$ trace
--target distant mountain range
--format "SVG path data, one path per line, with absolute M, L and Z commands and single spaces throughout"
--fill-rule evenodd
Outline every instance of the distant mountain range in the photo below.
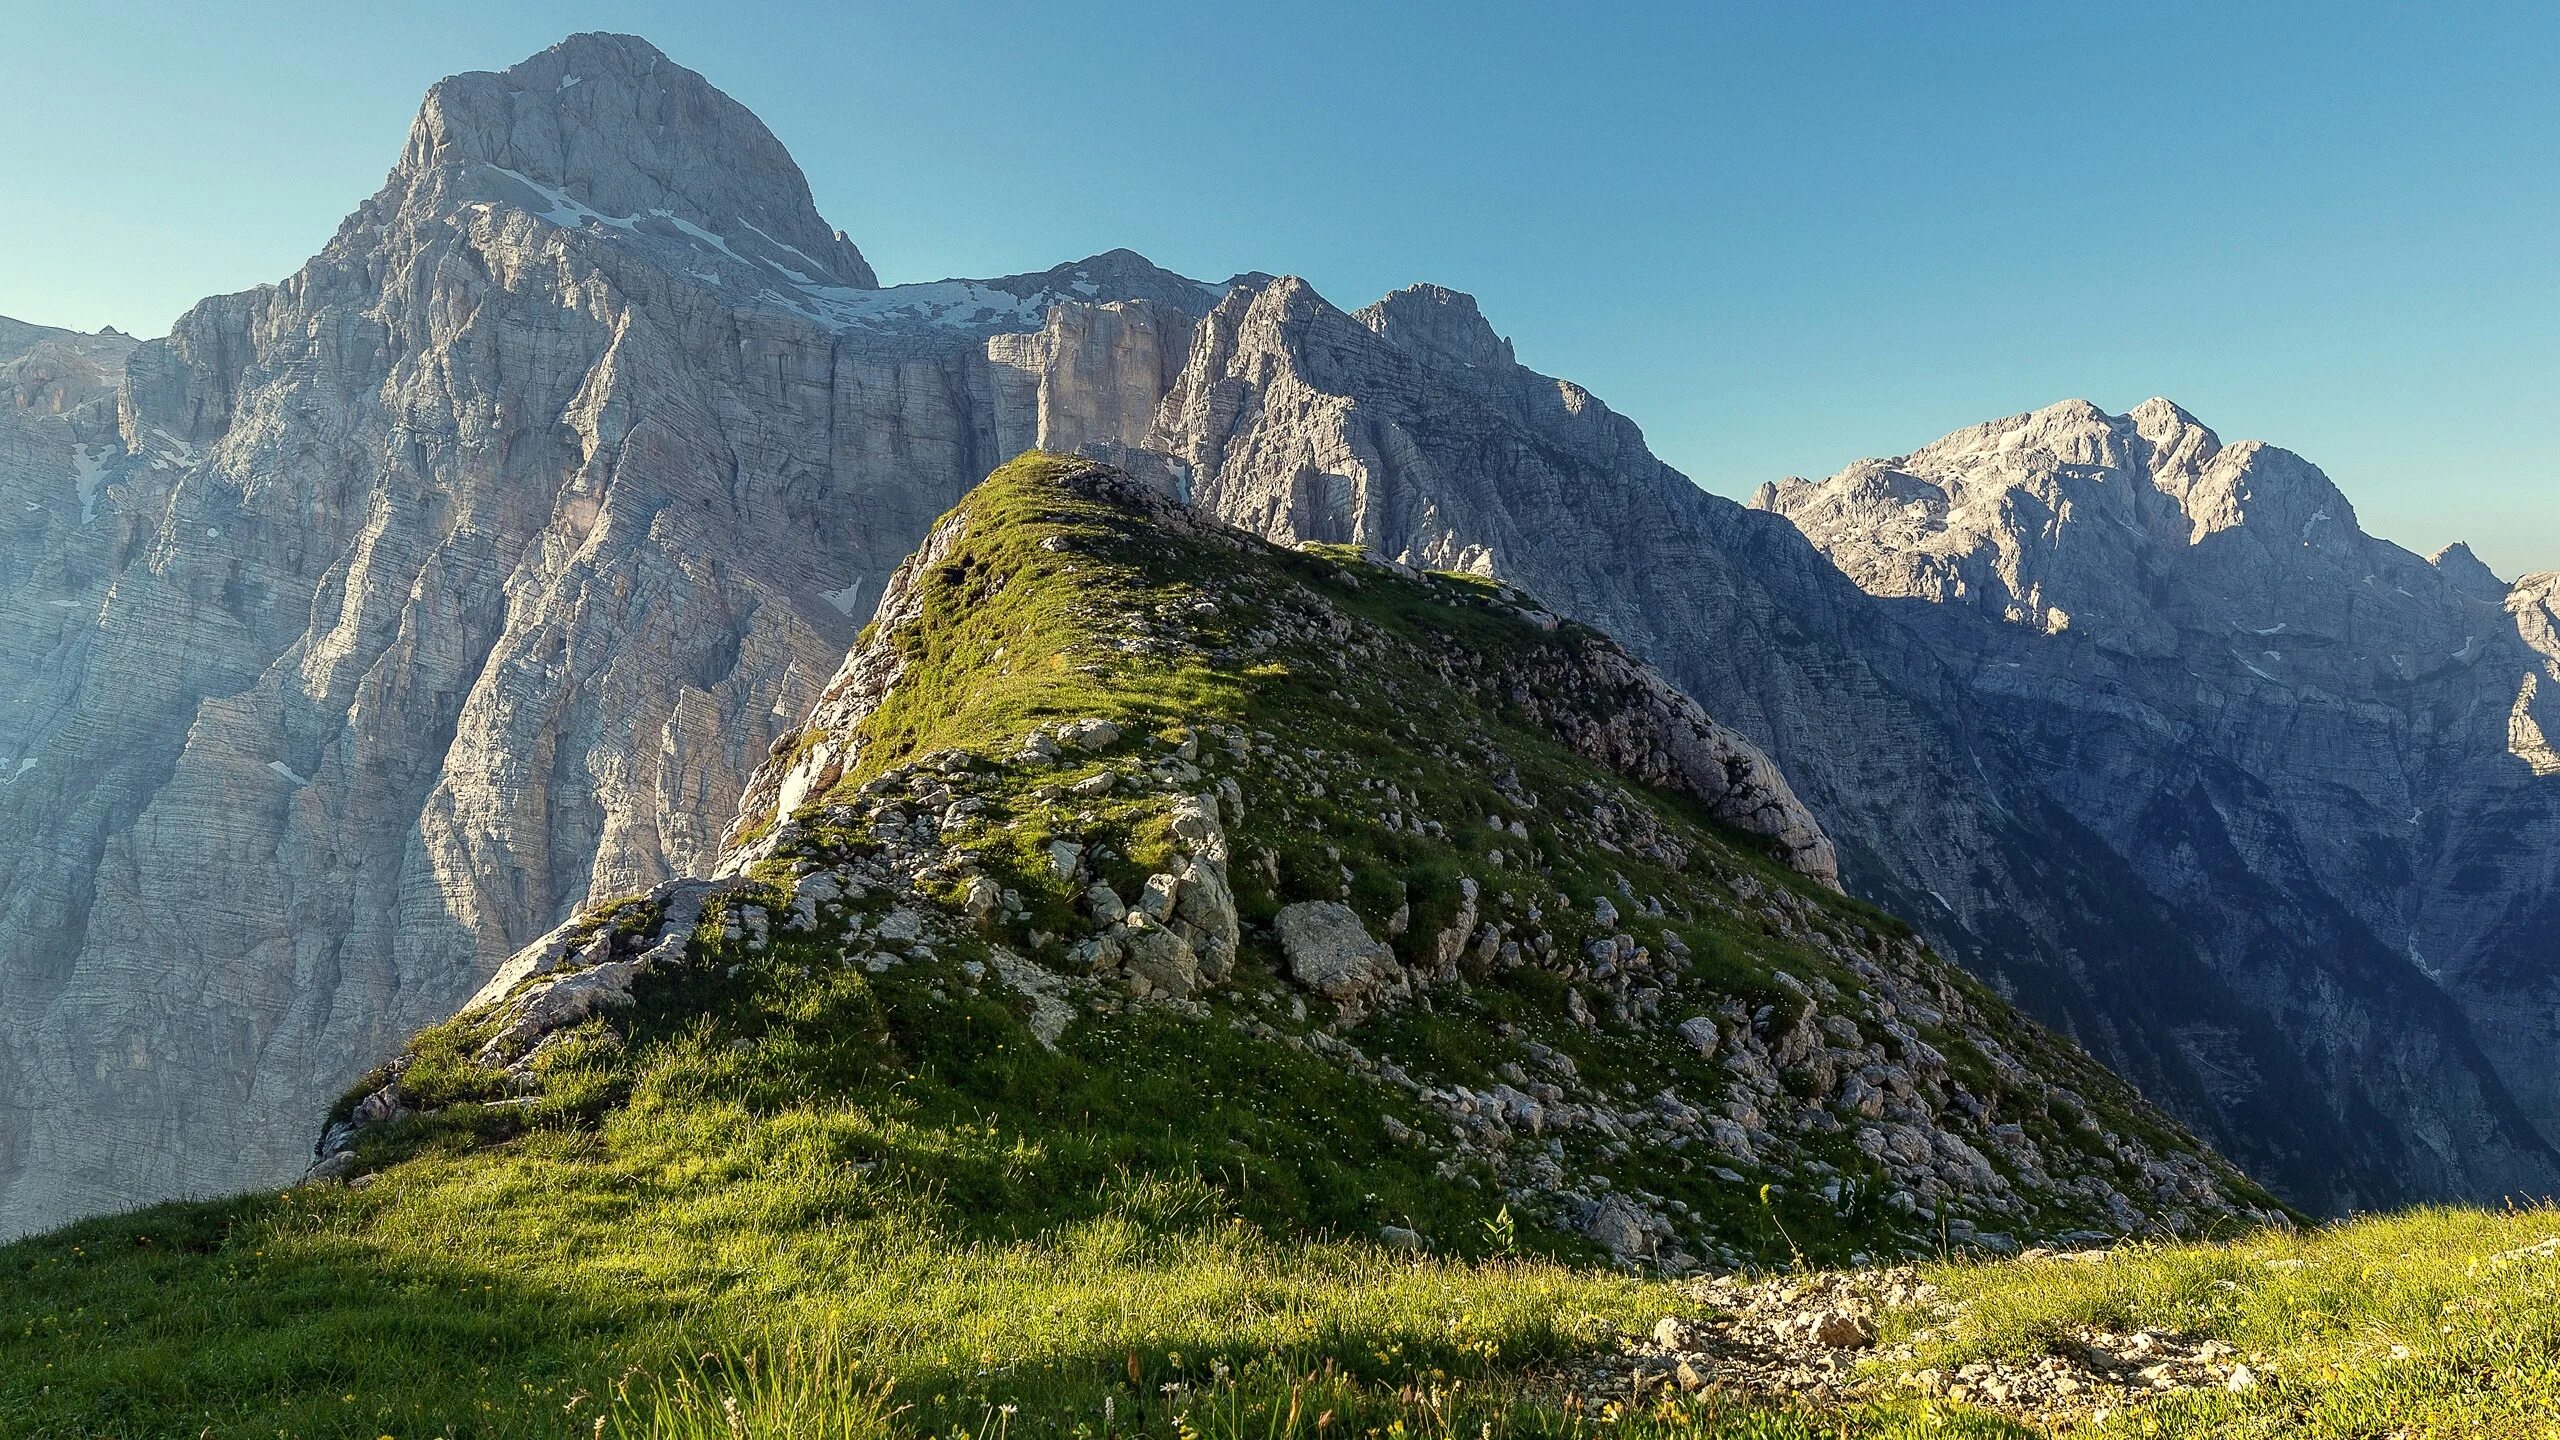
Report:
M 2109 1063 L 2286 1197 L 2311 1208 L 2560 1190 L 2546 1059 L 2554 1052 L 2549 875 L 2560 807 L 2549 577 L 2504 585 L 2461 550 L 2427 562 L 2356 532 L 2351 508 L 2309 464 L 2266 446 L 2228 446 L 2164 401 L 2119 418 L 2067 404 L 1738 505 L 1697 490 L 1594 396 L 1521 367 L 1466 295 L 1422 285 L 1348 314 L 1290 277 L 1194 282 L 1121 250 L 1032 275 L 882 288 L 853 242 L 820 218 L 789 154 L 749 112 L 639 39 L 582 34 L 514 67 L 434 86 L 386 183 L 294 277 L 202 303 L 153 341 L 0 325 L 0 705 L 0 1234 L 153 1198 L 270 1183 L 304 1167 L 315 1113 L 583 902 L 708 867 L 750 774 L 799 723 L 907 552 L 978 477 L 1031 446 L 1103 457 L 1267 539 L 1347 542 L 1403 563 L 1494 574 L 1613 634 L 1769 754 L 1836 844 L 1843 881 Z

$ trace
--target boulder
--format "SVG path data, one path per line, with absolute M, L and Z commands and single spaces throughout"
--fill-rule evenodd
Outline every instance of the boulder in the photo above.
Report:
M 1622 1196 L 1612 1193 L 1603 1196 L 1585 1212 L 1579 1225 L 1583 1233 L 1622 1261 L 1633 1261 L 1651 1256 L 1654 1250 L 1654 1238 L 1647 1214 Z
M 1174 908 L 1175 922 L 1200 957 L 1203 976 L 1213 982 L 1226 978 L 1240 942 L 1240 924 L 1232 889 L 1222 863 L 1201 855 L 1188 861 L 1182 870 Z
M 640 965 L 636 960 L 607 962 L 537 983 L 516 1001 L 511 1020 L 478 1052 L 481 1064 L 501 1061 L 516 1054 L 546 1034 L 578 1022 L 605 1009 L 628 1007 L 633 1003 L 632 986 Z
M 1197 955 L 1182 937 L 1139 910 L 1128 914 L 1120 938 L 1124 953 L 1125 969 L 1148 982 L 1154 989 L 1174 998 L 1188 998 L 1199 990 L 1201 978 Z
M 1282 907 L 1274 921 L 1291 978 L 1337 1003 L 1358 1001 L 1385 990 L 1402 988 L 1401 969 L 1389 947 L 1369 935 L 1357 914 L 1346 905 L 1329 901 L 1304 901 Z
M 1703 1058 L 1713 1058 L 1719 1042 L 1718 1029 L 1713 1019 L 1707 1016 L 1696 1016 L 1682 1022 L 1676 1032 Z
M 1708 1350 L 1712 1334 L 1705 1325 L 1685 1318 L 1666 1316 L 1659 1320 L 1651 1332 L 1654 1343 L 1664 1350 L 1677 1353 L 1694 1353 Z
M 1109 720 L 1095 717 L 1070 721 L 1059 726 L 1056 732 L 1057 744 L 1070 749 L 1084 751 L 1100 750 L 1118 742 L 1122 735 L 1121 727 Z
M 1083 855 L 1083 845 L 1070 840 L 1060 839 L 1051 842 L 1045 849 L 1050 870 L 1053 876 L 1062 880 L 1072 879 L 1079 871 Z

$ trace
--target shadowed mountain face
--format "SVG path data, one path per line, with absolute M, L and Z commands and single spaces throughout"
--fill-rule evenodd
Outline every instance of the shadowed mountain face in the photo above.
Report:
M 709 863 L 747 777 L 805 709 L 902 558 L 972 481 L 1031 445 L 1107 457 L 1268 538 L 1350 541 L 1393 559 L 1498 573 L 1618 636 L 1775 760 L 1836 842 L 1843 879 L 2105 1059 L 2291 1197 L 2310 1205 L 2560 1187 L 2556 1163 L 2454 1006 L 2348 898 L 2317 914 L 2267 911 L 2257 942 L 2200 927 L 2162 864 L 2059 772 L 2053 744 L 1988 701 L 1977 662 L 1843 573 L 1787 521 L 1705 495 L 1647 452 L 1636 427 L 1575 386 L 1522 369 L 1465 295 L 1421 286 L 1349 315 L 1292 279 L 1197 283 L 1121 250 L 1031 275 L 880 288 L 769 131 L 706 82 L 635 39 L 580 35 L 503 73 L 457 76 L 432 90 L 391 177 L 305 268 L 279 285 L 205 301 L 156 342 L 0 325 L 0 506 L 22 519 L 0 541 L 0 966 L 0 1232 L 170 1194 L 236 1189 L 297 1171 L 319 1106 L 590 896 L 631 891 Z M 2315 872 L 2335 857 L 2234 841 L 2214 783 L 2144 789 L 2150 850 L 2306 906 L 2272 855 Z M 2476 896 L 2514 893 L 2538 849 L 2475 826 L 2433 853 L 2470 927 L 2511 945 L 2543 917 Z M 2545 592 L 2444 566 L 2448 594 L 2548 642 Z M 2446 975 L 2484 997 L 2543 983 L 2525 958 Z M 2533 751 L 2547 698 L 2510 689 L 2496 714 Z M 2469 774 L 2483 818 L 2536 792 Z M 2297 1044 L 2306 1005 L 2324 1017 L 2321 1044 Z M 2299 938 L 2365 932 L 2380 952 Z
M 1900 460 L 1863 462 L 1826 481 L 1769 487 L 1758 502 L 1792 520 L 1956 674 L 1981 713 L 2019 739 L 2042 788 L 2128 859 L 2150 889 L 2180 907 L 2219 971 L 2280 1022 L 2306 1061 L 2432 1153 L 2458 1164 L 2471 1142 L 2450 1099 L 2404 1050 L 2424 1019 L 2464 1042 L 2546 1140 L 2556 1140 L 2551 905 L 2560 814 L 2560 758 L 2548 741 L 2556 658 L 2547 573 L 2508 586 L 2459 545 L 2427 560 L 2361 532 L 2349 501 L 2307 460 L 2255 441 L 2229 445 L 2173 404 L 2156 398 L 2120 417 L 2079 401 L 1961 431 Z M 2542 1185 L 2489 1173 L 2469 1193 Z

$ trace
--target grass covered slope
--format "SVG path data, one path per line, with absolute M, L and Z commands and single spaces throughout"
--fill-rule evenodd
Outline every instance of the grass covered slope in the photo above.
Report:
M 1396 573 L 1343 554 L 1285 552 L 1208 526 L 1095 466 L 1027 456 L 969 496 L 911 561 L 809 727 L 761 775 L 724 874 L 595 907 L 513 960 L 472 1008 L 420 1037 L 330 1117 L 319 1181 L 279 1194 L 102 1220 L 0 1250 L 0 1435 L 1036 1434 L 1582 1432 L 1613 1395 L 1648 1427 L 1761 1434 L 1920 1433 L 1950 1402 L 1900 1394 L 1846 1411 L 1721 1396 L 1631 1400 L 1624 1338 L 1703 1303 L 1664 1278 L 1693 1270 L 2236 1225 L 2270 1202 L 2098 1069 L 1823 882 L 1825 854 L 1773 779 L 1602 639 L 1477 579 Z

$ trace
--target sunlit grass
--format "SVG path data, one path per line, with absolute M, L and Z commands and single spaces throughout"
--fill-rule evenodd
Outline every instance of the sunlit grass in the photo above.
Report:
M 2128 1246 L 2093 1264 L 2066 1261 L 1940 1266 L 1931 1277 L 1966 1308 L 1946 1339 L 1923 1357 L 1939 1364 L 2063 1351 L 2082 1327 L 2224 1341 L 2236 1347 L 2260 1382 L 2243 1392 L 2206 1391 L 2119 1419 L 2114 1434 L 2517 1437 L 2560 1434 L 2560 1254 L 2532 1248 L 2560 1234 L 2560 1210 L 2534 1207 L 2511 1210 L 2430 1208 L 2294 1233 L 2270 1230 L 2229 1244 Z

